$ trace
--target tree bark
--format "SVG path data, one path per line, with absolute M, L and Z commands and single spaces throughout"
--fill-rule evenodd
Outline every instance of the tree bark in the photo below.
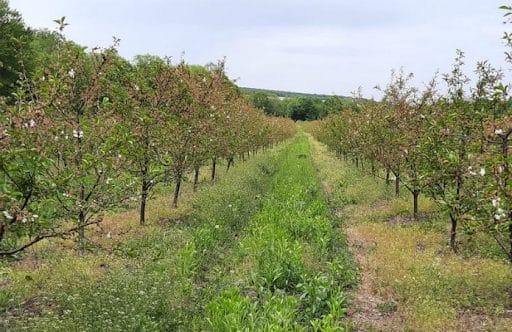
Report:
M 146 205 L 148 194 L 148 184 L 146 180 L 143 180 L 142 182 L 140 206 L 140 214 L 139 223 L 141 226 L 145 225 L 145 219 Z
M 225 171 L 229 171 L 229 170 L 232 165 L 234 165 L 234 158 L 230 157 L 229 159 L 228 157 L 227 166 L 227 170 Z
M 213 183 L 215 182 L 216 172 L 216 158 L 213 158 L 212 161 L 212 167 L 211 178 L 211 182 Z
M 395 178 L 395 193 L 396 197 L 399 197 L 400 195 L 400 174 L 401 173 L 397 172 L 395 174 L 394 172 Z
M 450 214 L 451 225 L 450 236 L 450 246 L 453 252 L 456 253 L 457 251 L 457 244 L 456 240 L 457 234 L 457 220 L 455 216 L 451 213 Z
M 178 201 L 180 190 L 182 178 L 181 174 L 179 174 L 176 178 L 176 184 L 175 188 L 173 201 L 172 206 L 173 208 L 177 208 L 178 206 Z
M 195 166 L 194 169 L 194 177 L 193 188 L 193 192 L 196 192 L 198 187 L 199 180 L 199 176 L 200 168 L 199 166 Z
M 512 263 L 512 217 L 511 215 L 510 221 L 509 228 L 508 226 L 509 236 L 509 252 L 508 256 L 511 263 Z
M 414 220 L 418 220 L 419 212 L 418 202 L 419 192 L 418 190 L 413 190 L 412 195 L 413 193 L 413 216 Z
M 85 252 L 85 228 L 80 226 L 86 225 L 85 224 L 85 213 L 82 211 L 80 211 L 79 216 L 79 222 L 78 226 L 80 227 L 77 231 L 78 234 L 79 250 L 83 255 Z
M 389 186 L 391 182 L 390 179 L 390 166 L 388 165 L 386 165 L 386 185 Z

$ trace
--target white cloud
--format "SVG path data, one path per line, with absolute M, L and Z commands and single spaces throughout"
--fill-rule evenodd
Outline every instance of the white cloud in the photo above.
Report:
M 53 19 L 65 15 L 71 24 L 66 31 L 67 37 L 89 46 L 107 46 L 114 35 L 121 38 L 120 53 L 129 58 L 137 54 L 146 53 L 179 57 L 184 50 L 188 62 L 202 64 L 227 56 L 228 70 L 232 78 L 241 77 L 240 84 L 246 86 L 310 92 L 348 94 L 362 85 L 367 96 L 375 93 L 371 88 L 377 84 L 386 85 L 391 69 L 404 66 L 405 70 L 415 72 L 415 84 L 428 81 L 436 70 L 447 72 L 458 47 L 467 53 L 467 73 L 471 77 L 477 60 L 488 59 L 496 66 L 507 67 L 503 56 L 504 48 L 500 38 L 506 27 L 502 23 L 501 0 L 454 0 L 448 2 L 444 0 L 419 1 L 395 0 L 386 1 L 356 0 L 341 1 L 269 0 L 254 1 L 200 0 L 195 1 L 177 0 L 124 1 L 118 0 L 103 1 L 59 0 L 36 1 L 32 0 L 11 0 L 11 6 L 21 11 L 27 23 L 35 27 L 53 27 Z

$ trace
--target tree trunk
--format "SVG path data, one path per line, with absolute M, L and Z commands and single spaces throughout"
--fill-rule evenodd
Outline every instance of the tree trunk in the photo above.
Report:
M 371 171 L 373 177 L 374 175 L 374 178 L 376 174 L 376 170 L 374 161 L 372 158 L 371 163 Z
M 177 208 L 178 206 L 178 201 L 180 190 L 182 178 L 181 174 L 179 174 L 176 178 L 176 184 L 175 188 L 173 201 L 172 206 L 173 208 Z
M 414 220 L 418 220 L 419 209 L 418 204 L 419 191 L 417 190 L 413 190 L 412 195 L 413 193 L 413 216 Z
M 194 171 L 194 177 L 193 188 L 193 192 L 196 192 L 198 187 L 199 180 L 199 176 L 200 168 L 199 166 L 195 166 Z
M 394 172 L 395 178 L 395 193 L 396 197 L 399 197 L 400 195 L 400 174 L 401 173 L 397 172 L 395 174 Z
M 390 179 L 390 166 L 388 165 L 386 165 L 386 185 L 389 186 L 391 182 Z
M 453 252 L 456 253 L 457 251 L 457 244 L 456 240 L 457 232 L 457 220 L 453 214 L 451 212 L 450 215 L 451 224 L 450 239 L 450 246 Z
M 212 161 L 212 167 L 211 178 L 211 182 L 213 183 L 215 182 L 216 172 L 216 158 L 213 158 Z
M 512 217 L 509 219 L 511 219 L 509 225 L 508 229 L 509 233 L 509 254 L 508 254 L 510 262 L 512 263 Z
M 231 158 L 228 158 L 227 164 L 227 168 L 226 172 L 229 171 L 230 168 L 233 164 L 234 166 L 234 158 L 230 157 Z
M 357 169 L 359 166 L 359 160 L 357 156 L 355 159 L 355 165 Z
M 0 243 L 1 243 L 4 237 L 5 227 L 3 223 L 1 221 L 0 224 Z
M 145 219 L 146 205 L 148 194 L 148 184 L 145 179 L 142 182 L 142 187 L 140 205 L 140 217 L 139 222 L 141 226 L 145 225 Z
M 80 227 L 77 231 L 78 234 L 79 250 L 82 254 L 85 254 L 85 229 L 84 227 Z M 82 211 L 80 211 L 79 216 L 79 226 L 83 226 L 85 223 L 85 213 Z

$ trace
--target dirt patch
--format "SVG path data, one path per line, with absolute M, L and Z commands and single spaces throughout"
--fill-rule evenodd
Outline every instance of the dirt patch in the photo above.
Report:
M 376 243 L 363 237 L 358 231 L 356 227 L 349 227 L 345 230 L 347 235 L 349 247 L 360 269 L 360 282 L 359 286 L 352 294 L 352 299 L 348 313 L 348 319 L 354 324 L 357 329 L 363 329 L 375 328 L 379 330 L 396 330 L 400 324 L 400 319 L 396 313 L 396 303 L 391 296 L 383 296 L 375 294 L 373 290 L 373 284 L 375 280 L 375 275 L 372 271 L 368 258 L 368 251 L 375 247 Z M 386 310 L 386 308 L 394 308 L 393 310 Z
M 414 218 L 410 216 L 398 215 L 387 218 L 385 222 L 388 224 L 393 225 L 405 225 L 421 223 L 429 220 L 429 215 L 427 214 L 420 214 L 417 219 L 414 219 Z

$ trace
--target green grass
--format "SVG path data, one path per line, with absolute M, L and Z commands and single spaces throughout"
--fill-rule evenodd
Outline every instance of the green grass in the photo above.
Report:
M 342 222 L 331 211 L 316 174 L 307 137 L 300 132 L 292 141 L 240 163 L 213 186 L 206 186 L 194 196 L 186 185 L 180 210 L 169 210 L 165 188 L 150 204 L 148 227 L 138 227 L 136 210 L 111 213 L 103 225 L 116 239 L 107 238 L 98 230 L 92 229 L 87 233 L 102 248 L 84 256 L 77 255 L 68 241 L 45 242 L 30 251 L 21 262 L 2 262 L 0 297 L 1 328 L 11 330 L 62 331 L 242 331 L 300 331 L 344 331 L 348 326 L 343 321 L 346 311 L 346 290 L 355 284 L 357 278 L 352 260 L 346 249 L 345 237 L 339 231 Z
M 209 303 L 207 319 L 213 331 L 277 331 L 300 330 L 337 331 L 345 330 L 346 326 L 342 321 L 345 313 L 345 289 L 354 284 L 356 278 L 351 261 L 347 255 L 343 237 L 339 236 L 329 210 L 326 199 L 318 180 L 310 153 L 310 148 L 305 134 L 299 134 L 295 141 L 279 156 L 269 195 L 265 198 L 262 210 L 252 218 L 249 228 L 240 241 L 236 267 L 238 278 L 233 286 L 227 289 Z
M 81 257 L 71 250 L 62 249 L 59 241 L 45 243 L 31 251 L 25 259 L 18 263 L 2 262 L 2 286 L 0 290 L 1 327 L 8 330 L 68 331 L 189 330 L 202 313 L 215 289 L 205 286 L 207 274 L 211 274 L 223 260 L 223 256 L 235 243 L 237 229 L 243 227 L 261 207 L 261 199 L 269 188 L 271 176 L 265 172 L 264 167 L 272 166 L 282 146 L 252 158 L 246 163 L 238 163 L 227 175 L 222 174 L 216 186 L 207 186 L 193 198 L 189 187 L 185 190 L 179 210 L 171 210 L 166 197 L 158 197 L 150 203 L 150 224 L 142 228 L 137 226 L 137 211 L 131 211 L 110 215 L 104 226 L 111 230 L 113 235 L 122 234 L 115 243 L 109 243 L 104 236 L 97 239 L 107 248 Z
M 362 313 L 380 312 L 385 318 L 377 320 L 369 313 L 366 319 L 357 318 L 356 325 L 360 329 L 429 331 L 450 330 L 482 330 L 511 331 L 512 321 L 505 313 L 512 308 L 510 293 L 512 286 L 512 270 L 509 264 L 496 253 L 495 245 L 487 239 L 478 238 L 470 241 L 461 234 L 460 254 L 451 253 L 448 243 L 449 235 L 447 218 L 439 213 L 432 201 L 425 197 L 420 198 L 420 211 L 430 217 L 420 222 L 413 222 L 407 218 L 411 215 L 412 199 L 404 190 L 402 198 L 395 198 L 393 188 L 387 188 L 383 180 L 375 178 L 335 157 L 321 144 L 313 140 L 314 154 L 320 176 L 331 193 L 331 203 L 346 222 L 346 228 L 351 248 L 358 260 L 365 282 L 354 295 L 364 300 L 349 305 L 353 308 L 363 306 Z M 374 299 L 373 303 L 364 302 L 365 297 Z

